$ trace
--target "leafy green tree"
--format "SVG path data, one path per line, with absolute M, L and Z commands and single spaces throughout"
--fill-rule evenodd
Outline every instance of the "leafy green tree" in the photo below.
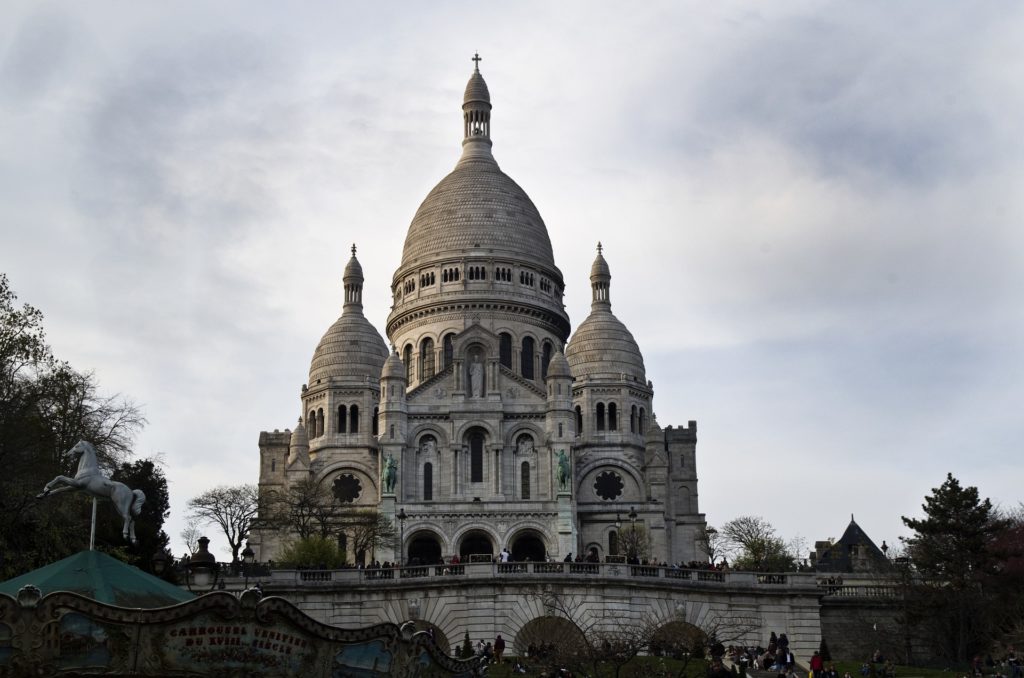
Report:
M 976 487 L 963 487 L 950 472 L 943 484 L 925 498 L 923 518 L 902 517 L 903 523 L 915 533 L 903 540 L 916 574 L 907 591 L 908 600 L 907 609 L 913 620 L 926 627 L 926 636 L 935 641 L 935 652 L 942 658 L 964 663 L 987 646 L 1007 621 L 1006 617 L 1017 613 L 1015 602 L 1021 600 L 1019 591 L 1007 597 L 1006 577 L 1002 570 L 1007 556 L 997 548 L 998 541 L 1012 526 L 1012 522 L 1000 516 L 987 498 L 982 500 Z
M 346 560 L 346 553 L 339 549 L 337 544 L 334 540 L 320 536 L 314 535 L 299 539 L 287 545 L 284 550 L 280 559 L 280 565 L 288 567 L 333 569 L 344 566 Z
M 145 423 L 138 406 L 119 396 L 101 396 L 95 375 L 76 371 L 56 358 L 45 340 L 42 312 L 26 303 L 20 306 L 5 274 L 0 274 L 0 467 L 5 471 L 0 476 L 0 579 L 6 579 L 87 548 L 92 504 L 85 496 L 72 492 L 41 501 L 35 498 L 45 484 L 58 475 L 75 475 L 76 466 L 66 453 L 81 439 L 95 445 L 100 463 L 108 472 L 131 457 L 134 437 Z
M 103 550 L 124 553 L 126 561 L 148 572 L 153 572 L 153 558 L 158 552 L 168 550 L 170 539 L 163 529 L 163 525 L 170 512 L 169 494 L 167 480 L 159 464 L 150 458 L 120 464 L 112 475 L 112 479 L 123 483 L 132 489 L 142 490 L 146 498 L 135 524 L 137 544 L 128 544 L 122 539 L 123 521 L 107 502 L 100 502 L 97 523 L 97 547 Z

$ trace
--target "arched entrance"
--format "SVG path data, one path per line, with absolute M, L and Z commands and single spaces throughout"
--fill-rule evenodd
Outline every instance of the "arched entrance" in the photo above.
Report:
M 522 627 L 515 638 L 515 648 L 518 655 L 541 659 L 545 657 L 573 651 L 586 646 L 586 639 L 580 628 L 571 621 L 562 617 L 544 616 L 532 620 Z
M 421 532 L 414 535 L 408 542 L 406 563 L 410 565 L 421 565 L 436 564 L 441 562 L 442 554 L 442 550 L 440 542 L 436 535 L 428 532 Z
M 527 530 L 517 534 L 512 541 L 511 550 L 513 561 L 518 562 L 527 561 L 538 562 L 542 562 L 546 560 L 546 551 L 543 539 L 537 531 Z
M 464 562 L 469 562 L 470 556 L 479 555 L 493 556 L 494 552 L 493 544 L 489 535 L 481 531 L 472 531 L 464 535 L 460 543 L 459 550 L 460 559 Z
M 656 656 L 665 656 L 680 659 L 687 655 L 695 657 L 704 657 L 704 649 L 707 645 L 708 641 L 707 635 L 698 627 L 682 621 L 673 621 L 665 624 L 658 629 L 652 637 L 649 645 L 651 653 Z

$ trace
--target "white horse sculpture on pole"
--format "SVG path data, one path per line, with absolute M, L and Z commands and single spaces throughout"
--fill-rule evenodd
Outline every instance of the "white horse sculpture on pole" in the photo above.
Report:
M 111 480 L 103 474 L 98 465 L 95 448 L 88 442 L 83 440 L 78 442 L 68 453 L 73 456 L 80 456 L 75 477 L 58 476 L 45 485 L 43 492 L 36 496 L 42 498 L 57 493 L 72 490 L 81 490 L 94 497 L 93 518 L 93 532 L 95 528 L 95 498 L 109 498 L 124 521 L 123 538 L 137 544 L 135 532 L 135 516 L 138 516 L 145 501 L 145 495 L 140 489 L 132 490 L 122 483 Z

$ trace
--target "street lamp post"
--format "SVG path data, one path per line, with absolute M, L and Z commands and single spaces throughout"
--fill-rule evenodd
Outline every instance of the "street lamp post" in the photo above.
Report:
M 210 540 L 204 536 L 198 540 L 198 551 L 193 555 L 188 564 L 189 575 L 187 581 L 188 589 L 193 592 L 193 585 L 201 590 L 211 591 L 217 583 L 219 571 L 215 556 L 209 552 L 208 547 Z
M 398 513 L 397 518 L 400 524 L 400 541 L 399 564 L 400 567 L 404 567 L 404 526 L 405 522 L 408 517 L 404 510 L 403 506 Z

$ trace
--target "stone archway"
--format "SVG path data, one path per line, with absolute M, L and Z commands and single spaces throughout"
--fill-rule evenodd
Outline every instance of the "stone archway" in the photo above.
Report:
M 585 646 L 586 642 L 585 636 L 578 626 L 564 617 L 545 616 L 531 620 L 520 629 L 515 638 L 515 649 L 518 655 L 539 658 L 572 651 Z
M 546 550 L 543 537 L 539 533 L 534 530 L 523 530 L 515 535 L 511 542 L 511 548 L 512 560 L 515 562 L 530 561 L 535 562 L 544 562 L 546 559 Z
M 442 546 L 439 538 L 432 532 L 421 531 L 414 534 L 407 542 L 407 557 L 405 562 L 411 565 L 439 564 L 442 559 Z
M 477 530 L 473 530 L 463 535 L 460 541 L 459 550 L 460 559 L 464 562 L 470 562 L 470 557 L 485 555 L 493 557 L 494 553 L 494 547 L 493 542 L 490 536 L 484 532 Z
M 435 643 L 442 652 L 447 655 L 451 655 L 451 649 L 449 640 L 442 630 L 437 626 L 429 622 L 418 619 L 413 621 L 415 628 L 417 632 L 425 631 L 431 634 Z
M 685 655 L 696 656 L 702 656 L 708 641 L 707 634 L 697 627 L 689 623 L 677 620 L 669 622 L 661 626 L 652 636 L 649 647 L 652 655 L 663 656 L 680 659 Z

